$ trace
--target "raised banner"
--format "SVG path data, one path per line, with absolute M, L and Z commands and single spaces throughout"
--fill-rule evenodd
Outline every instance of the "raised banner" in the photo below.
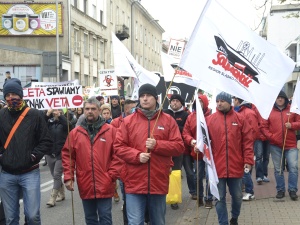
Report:
M 99 85 L 100 95 L 103 96 L 107 96 L 118 95 L 118 79 L 115 73 L 114 69 L 105 69 L 99 71 L 99 78 L 100 80 Z
M 71 108 L 78 108 L 83 107 L 83 102 L 84 102 L 82 94 L 82 86 L 77 85 L 75 86 L 64 86 L 42 87 L 32 87 L 23 89 L 23 98 L 29 107 L 34 108 L 41 110 L 46 110 L 52 108 L 52 109 Z
M 72 86 L 79 85 L 79 80 L 77 79 L 70 81 L 53 82 L 33 82 L 31 83 L 31 87 L 44 87 L 61 86 Z
M 172 39 L 170 41 L 168 52 L 167 54 L 173 59 L 172 62 L 173 63 L 179 63 L 183 52 L 184 51 L 185 41 Z

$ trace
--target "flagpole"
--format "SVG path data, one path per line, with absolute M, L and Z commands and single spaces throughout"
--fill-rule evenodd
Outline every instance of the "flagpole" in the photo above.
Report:
M 167 92 L 168 93 L 171 86 L 175 77 L 176 73 L 176 69 L 175 68 L 174 74 L 167 90 L 165 96 L 161 105 L 160 104 L 159 112 L 153 127 L 151 134 L 151 138 L 153 138 L 154 129 L 155 129 L 157 123 L 161 113 L 162 109 L 163 106 L 167 96 Z
M 199 215 L 199 209 L 200 205 L 199 200 L 199 154 L 197 150 L 196 154 L 197 158 L 196 159 L 196 174 L 197 186 L 196 184 L 197 188 L 197 192 L 196 190 L 197 196 L 197 207 L 198 205 L 197 211 L 197 215 Z
M 285 137 L 284 136 L 284 141 L 282 149 L 281 163 L 280 166 L 280 175 L 282 175 L 282 164 L 284 151 L 286 140 L 288 128 L 286 128 Z M 291 112 L 290 114 L 289 112 L 288 121 L 287 123 L 289 123 L 290 116 Z

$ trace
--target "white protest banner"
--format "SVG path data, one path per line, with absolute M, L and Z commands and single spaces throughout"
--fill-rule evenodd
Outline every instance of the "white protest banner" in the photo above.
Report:
M 259 36 L 225 10 L 217 0 L 208 0 L 203 10 L 182 56 L 179 66 L 190 73 L 196 76 L 195 82 L 202 81 L 218 89 L 255 104 L 262 117 L 267 119 L 279 92 L 295 67 L 295 62 L 287 56 L 278 50 L 278 48 Z
M 290 111 L 296 113 L 300 115 L 300 79 L 298 78 L 297 82 L 293 96 L 292 103 L 290 109 Z
M 31 87 L 42 87 L 59 86 L 70 86 L 79 85 L 79 81 L 80 80 L 76 79 L 71 81 L 53 82 L 33 82 L 31 83 Z
M 184 48 L 186 42 L 182 40 L 180 40 L 170 39 L 169 47 L 168 52 L 167 54 L 171 57 L 173 58 L 172 63 L 179 63 L 180 60 L 183 52 Z
M 140 65 L 138 63 L 130 53 L 123 43 L 118 39 L 114 33 L 112 33 L 112 40 L 113 46 L 114 60 L 115 74 L 120 77 L 133 77 L 138 79 L 139 83 L 140 86 L 144 84 L 149 83 L 155 86 L 159 83 L 160 78 L 154 73 L 147 70 Z
M 71 108 L 76 108 L 83 107 L 82 86 L 78 85 L 73 86 L 65 86 L 37 87 L 23 88 L 23 98 L 29 107 L 34 108 L 41 110 L 46 110 L 52 108 L 52 109 Z
M 99 71 L 99 77 L 100 81 L 99 83 L 100 95 L 103 96 L 109 96 L 118 95 L 118 79 L 115 73 L 114 69 L 105 69 Z
M 219 193 L 217 185 L 219 182 L 213 157 L 208 130 L 207 126 L 201 105 L 198 99 L 195 99 L 196 103 L 197 133 L 197 140 L 196 145 L 198 149 L 202 152 L 204 156 L 203 159 L 207 166 L 207 170 L 210 186 L 210 190 L 212 195 L 213 195 L 219 200 L 220 200 Z M 197 93 L 195 93 L 195 96 L 197 96 Z

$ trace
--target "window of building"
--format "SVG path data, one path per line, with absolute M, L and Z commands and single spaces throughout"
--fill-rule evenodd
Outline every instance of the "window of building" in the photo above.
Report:
M 97 77 L 93 77 L 93 85 L 97 86 L 96 87 L 100 85 L 98 85 L 98 81 Z
M 100 24 L 103 24 L 103 12 L 104 11 L 100 10 L 100 16 L 99 20 Z
M 137 53 L 135 58 L 137 63 L 139 63 L 139 58 Z
M 100 43 L 100 48 L 99 46 L 100 53 L 99 57 L 101 62 L 105 62 L 105 51 L 104 53 L 105 50 L 104 41 L 101 40 Z
M 88 0 L 84 0 L 84 13 L 87 14 L 88 12 L 87 13 L 88 7 Z
M 97 59 L 97 39 L 95 36 L 93 39 L 93 58 L 96 59 Z
M 147 69 L 147 58 L 145 58 L 144 64 L 144 68 Z
M 147 29 L 145 27 L 144 34 L 144 42 L 146 46 L 147 44 Z
M 140 41 L 142 44 L 143 40 L 143 27 L 144 26 L 140 25 Z
M 74 52 L 77 53 L 78 53 L 80 49 L 79 34 L 79 30 L 78 30 L 74 28 Z
M 97 20 L 97 16 L 96 5 L 92 5 L 93 11 L 93 17 L 96 21 Z
M 127 26 L 129 29 L 130 31 L 131 29 L 131 20 L 129 16 L 128 15 L 127 22 Z
M 137 41 L 138 39 L 138 21 L 136 21 L 135 28 L 135 37 Z
M 79 72 L 74 72 L 74 78 L 79 80 Z
M 120 23 L 119 18 L 120 20 L 119 15 L 119 8 L 117 5 L 116 10 L 116 25 L 118 25 L 120 24 L 119 21 Z
M 87 33 L 84 33 L 84 54 L 85 56 L 89 56 L 89 37 Z
M 110 44 L 110 65 L 114 65 L 114 61 L 113 52 L 113 45 L 111 41 Z
M 126 24 L 126 20 L 125 13 L 126 12 L 122 11 L 122 19 L 121 24 L 127 25 Z
M 155 37 L 154 44 L 154 49 L 156 53 L 157 44 L 156 46 L 157 42 L 156 44 L 157 41 Z
M 152 51 L 154 47 L 154 36 L 152 34 Z
M 150 45 L 151 41 L 151 36 L 149 31 L 148 36 L 148 46 L 150 49 L 151 43 Z
M 140 56 L 140 63 L 139 63 L 142 67 L 143 65 L 143 56 Z
M 84 84 L 85 86 L 89 86 L 89 75 L 84 75 Z
M 74 0 L 74 7 L 77 8 L 78 8 L 78 0 Z
M 113 23 L 113 3 L 114 2 L 110 1 L 110 22 Z

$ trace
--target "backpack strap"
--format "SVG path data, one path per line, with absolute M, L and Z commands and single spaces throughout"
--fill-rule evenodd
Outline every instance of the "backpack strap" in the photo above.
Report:
M 4 149 L 6 149 L 10 142 L 12 137 L 20 124 L 24 118 L 27 113 L 30 109 L 28 106 L 26 109 L 25 107 L 25 109 L 19 117 L 18 119 L 11 130 L 7 139 L 4 146 Z

